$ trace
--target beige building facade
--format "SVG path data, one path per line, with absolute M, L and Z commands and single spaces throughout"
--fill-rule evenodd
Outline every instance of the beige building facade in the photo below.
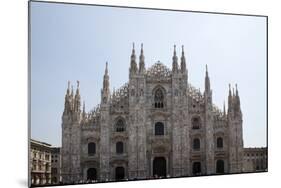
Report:
M 89 112 L 85 112 L 85 104 L 81 107 L 80 87 L 78 81 L 76 91 L 70 88 L 69 82 L 65 97 L 65 105 L 62 117 L 62 167 L 61 171 L 63 183 L 73 183 L 81 181 L 108 181 L 141 179 L 219 174 L 243 172 L 243 135 L 242 128 L 243 120 L 238 89 L 231 88 L 229 84 L 228 101 L 228 106 L 221 110 L 212 102 L 213 94 L 209 73 L 206 65 L 206 73 L 201 77 L 205 79 L 205 87 L 203 92 L 197 89 L 188 81 L 188 77 L 193 75 L 188 70 L 183 46 L 178 59 L 175 46 L 171 61 L 171 69 L 159 61 L 150 67 L 146 69 L 143 46 L 141 46 L 140 55 L 138 59 L 133 46 L 129 64 L 129 81 L 117 90 L 110 91 L 109 68 L 107 62 L 103 79 L 103 87 L 101 91 L 101 104 Z
M 268 152 L 267 147 L 262 147 L 260 148 L 244 148 L 244 163 L 243 167 L 244 172 L 260 172 L 267 171 L 268 169 L 268 165 L 267 167 L 268 161 Z
M 30 179 L 31 177 L 31 181 L 30 181 L 32 185 L 42 185 L 51 184 L 51 145 L 43 142 L 41 142 L 31 139 L 30 142 L 30 165 L 31 171 L 30 169 L 31 174 Z

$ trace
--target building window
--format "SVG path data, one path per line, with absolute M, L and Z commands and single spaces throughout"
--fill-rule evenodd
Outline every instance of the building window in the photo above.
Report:
M 57 168 L 51 168 L 51 173 L 53 174 L 57 174 Z
M 193 149 L 195 150 L 199 150 L 200 148 L 200 142 L 199 138 L 195 138 L 193 141 Z
M 194 162 L 192 167 L 193 171 L 194 176 L 195 175 L 199 175 L 201 172 L 201 163 L 199 162 Z
M 223 140 L 220 136 L 218 139 L 217 137 L 217 148 L 223 148 Z
M 92 142 L 88 144 L 88 155 L 94 155 L 96 152 L 96 144 Z
M 163 108 L 164 106 L 164 96 L 163 91 L 159 88 L 155 91 L 154 98 L 154 107 L 157 108 Z
M 223 172 L 224 174 L 224 161 L 222 160 L 217 160 L 216 165 L 216 173 L 222 174 Z
M 32 170 L 37 170 L 36 167 L 36 162 L 33 161 L 32 168 Z
M 125 130 L 125 125 L 123 120 L 119 119 L 116 123 L 115 128 L 116 132 L 124 132 Z
M 56 177 L 52 177 L 52 183 L 57 183 L 57 178 Z
M 116 153 L 118 154 L 122 154 L 124 151 L 124 146 L 123 142 L 117 142 L 116 145 Z
M 164 135 L 164 124 L 161 122 L 157 122 L 155 125 L 155 135 Z
M 201 120 L 200 117 L 195 117 L 193 118 L 192 119 L 192 129 L 200 129 L 201 124 Z
M 49 155 L 47 153 L 45 156 L 46 161 L 47 160 L 49 160 Z
M 51 170 L 49 168 L 49 164 L 47 164 L 49 163 L 45 164 L 45 170 L 47 171 Z

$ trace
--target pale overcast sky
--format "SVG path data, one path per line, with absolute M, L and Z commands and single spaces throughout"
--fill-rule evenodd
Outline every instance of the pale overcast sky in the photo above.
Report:
M 135 42 L 137 55 L 140 51 L 140 44 L 143 42 L 146 67 L 150 66 L 159 60 L 171 69 L 172 65 L 173 44 L 177 44 L 178 56 L 180 52 L 180 46 L 185 45 L 188 73 L 188 81 L 203 92 L 204 88 L 205 64 L 208 64 L 209 73 L 213 95 L 213 103 L 222 108 L 225 99 L 227 105 L 228 87 L 229 83 L 238 85 L 243 115 L 243 138 L 245 147 L 266 146 L 266 24 L 266 18 L 262 17 L 183 12 L 119 8 L 60 4 L 31 2 L 31 133 L 31 137 L 57 146 L 61 146 L 61 118 L 64 106 L 64 97 L 69 79 L 76 88 L 76 80 L 80 80 L 80 91 L 82 98 L 86 103 L 86 111 L 90 110 L 100 102 L 100 91 L 102 87 L 102 80 L 106 61 L 109 61 L 110 87 L 118 88 L 128 81 L 128 74 L 132 43 Z

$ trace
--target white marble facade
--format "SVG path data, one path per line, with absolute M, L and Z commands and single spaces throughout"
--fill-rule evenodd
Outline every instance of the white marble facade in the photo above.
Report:
M 221 110 L 212 103 L 212 92 L 209 74 L 206 65 L 205 88 L 202 92 L 191 85 L 188 81 L 188 71 L 183 46 L 179 61 L 175 49 L 172 59 L 172 70 L 160 62 L 156 62 L 152 67 L 146 69 L 143 49 L 142 45 L 138 63 L 134 46 L 132 50 L 129 72 L 129 81 L 116 91 L 110 91 L 110 82 L 107 62 L 104 75 L 103 86 L 101 93 L 101 104 L 89 112 L 85 112 L 85 103 L 81 109 L 81 100 L 79 90 L 79 82 L 77 82 L 77 88 L 75 92 L 68 86 L 65 98 L 65 107 L 62 117 L 62 177 L 63 183 L 70 183 L 90 181 L 112 181 L 124 179 L 146 179 L 162 177 L 173 177 L 242 172 L 243 158 L 243 152 L 242 115 L 238 90 L 229 88 L 228 99 L 228 109 Z

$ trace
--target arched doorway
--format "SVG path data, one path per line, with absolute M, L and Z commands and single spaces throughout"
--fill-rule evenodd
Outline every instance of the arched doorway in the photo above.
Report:
M 216 165 L 216 173 L 220 173 L 220 174 L 224 173 L 224 161 L 222 160 L 217 160 Z
M 115 178 L 118 182 L 118 180 L 123 180 L 125 177 L 125 171 L 124 167 L 116 167 L 115 170 Z
M 201 173 L 201 163 L 199 162 L 194 162 L 192 167 L 192 171 L 194 175 L 200 175 Z
M 163 157 L 156 157 L 155 159 L 154 157 L 153 164 L 153 176 L 162 177 L 166 177 L 166 159 Z
M 97 172 L 95 168 L 89 168 L 87 171 L 87 180 L 97 180 Z

